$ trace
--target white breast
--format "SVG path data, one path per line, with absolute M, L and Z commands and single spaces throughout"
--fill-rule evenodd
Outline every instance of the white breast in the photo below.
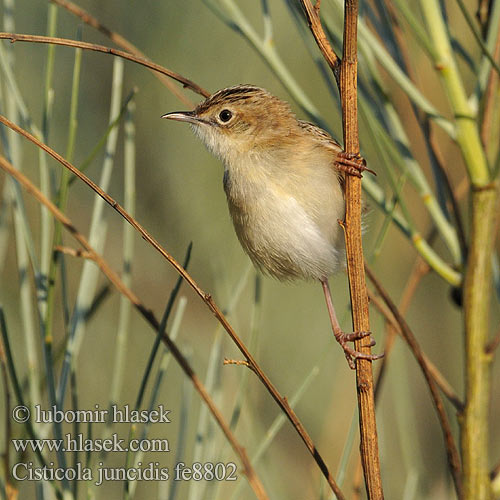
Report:
M 250 175 L 247 169 L 244 183 L 239 181 L 240 177 L 232 164 L 232 170 L 225 173 L 225 189 L 231 214 L 237 235 L 243 247 L 255 264 L 265 272 L 279 279 L 318 279 L 329 275 L 336 271 L 343 259 L 343 239 L 336 219 L 343 217 L 343 201 L 340 187 L 336 197 L 331 187 L 331 179 L 326 184 L 320 176 L 298 184 L 291 179 L 281 182 L 273 182 L 263 168 L 254 168 Z M 324 217 L 319 216 L 326 210 L 328 215 Z M 308 203 L 297 201 L 306 198 Z

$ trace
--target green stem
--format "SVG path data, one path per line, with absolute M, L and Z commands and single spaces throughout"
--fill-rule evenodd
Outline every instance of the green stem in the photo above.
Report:
M 491 381 L 490 366 L 490 356 L 485 353 L 489 327 L 488 320 L 490 304 L 491 267 L 495 227 L 497 191 L 495 185 L 490 185 L 491 177 L 473 109 L 468 100 L 454 57 L 448 32 L 438 0 L 421 0 L 421 8 L 436 49 L 435 67 L 439 72 L 455 117 L 457 128 L 457 139 L 472 186 L 471 207 L 472 219 L 469 252 L 464 287 L 465 355 L 465 380 L 466 402 L 461 428 L 464 500 L 487 500 L 491 498 L 491 484 L 489 479 L 488 460 L 489 431 L 488 427 L 489 395 Z
M 52 333 L 54 317 L 55 299 L 55 285 L 58 266 L 58 253 L 55 249 L 62 241 L 62 225 L 59 221 L 55 221 L 52 243 L 53 254 L 49 267 L 47 283 L 47 294 L 45 314 L 45 342 L 50 344 L 51 349 L 53 336 Z M 71 163 L 73 156 L 74 146 L 76 135 L 79 86 L 81 62 L 81 49 L 75 49 L 75 55 L 70 109 L 69 124 L 69 133 L 66 153 L 66 157 Z M 68 195 L 69 182 L 71 175 L 69 171 L 64 169 L 61 175 L 59 187 L 57 205 L 59 209 L 65 212 L 67 203 Z
M 490 367 L 492 356 L 484 351 L 489 337 L 489 315 L 491 287 L 491 267 L 497 211 L 497 188 L 475 190 L 472 194 L 472 230 L 464 293 L 466 376 L 466 404 L 461 425 L 462 435 L 461 439 L 463 470 L 464 500 L 480 500 L 492 498 L 491 487 L 489 476 L 488 453 L 489 436 L 488 421 L 491 374 Z
M 433 40 L 436 51 L 435 67 L 438 70 L 448 95 L 449 100 L 455 116 L 457 133 L 456 140 L 460 148 L 472 184 L 476 186 L 484 186 L 490 182 L 490 174 L 480 138 L 475 115 L 468 101 L 464 86 L 454 58 L 451 43 L 438 0 L 421 0 L 421 8 L 428 26 L 429 32 Z
M 127 343 L 130 327 L 131 303 L 123 295 L 120 300 L 120 305 L 116 343 L 116 354 L 110 393 L 110 405 L 118 402 L 125 375 Z M 135 188 L 136 171 L 135 128 L 134 120 L 135 108 L 135 101 L 129 101 L 125 126 L 125 141 L 124 164 L 125 177 L 124 184 L 124 207 L 131 215 L 135 216 L 136 193 Z M 134 232 L 132 227 L 124 221 L 123 230 L 123 263 L 122 277 L 123 283 L 130 288 L 132 284 L 132 267 L 134 259 Z

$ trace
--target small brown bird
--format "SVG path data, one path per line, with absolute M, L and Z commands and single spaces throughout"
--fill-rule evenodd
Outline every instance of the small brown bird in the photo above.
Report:
M 342 170 L 359 175 L 361 170 L 365 170 L 364 164 L 346 155 L 338 143 L 319 127 L 296 118 L 288 104 L 261 88 L 250 85 L 239 85 L 220 90 L 201 103 L 192 111 L 168 113 L 161 117 L 190 123 L 194 131 L 214 155 L 221 159 L 224 165 L 223 183 L 230 212 L 239 241 L 253 262 L 262 271 L 282 281 L 296 279 L 319 280 L 323 288 L 334 335 L 342 347 L 352 369 L 356 358 L 374 360 L 381 356 L 362 354 L 349 346 L 348 342 L 368 336 L 369 332 L 346 334 L 340 328 L 331 299 L 328 277 L 345 265 L 344 236 L 337 220 L 344 218 L 345 208 Z

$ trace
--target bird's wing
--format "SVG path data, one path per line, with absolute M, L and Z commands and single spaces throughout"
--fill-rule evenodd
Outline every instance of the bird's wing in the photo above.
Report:
M 340 153 L 343 149 L 341 145 L 337 141 L 331 137 L 331 135 L 316 125 L 307 121 L 302 120 L 298 120 L 299 125 L 302 129 L 310 134 L 316 138 L 316 140 L 328 148 L 332 150 L 332 154 Z M 345 181 L 343 176 L 340 171 L 333 160 L 332 165 L 336 172 L 337 172 L 342 189 L 344 192 L 344 185 Z
M 317 138 L 318 141 L 321 142 L 332 149 L 333 151 L 338 152 L 342 151 L 342 146 L 325 131 L 321 128 L 314 124 L 307 121 L 302 120 L 298 120 L 299 126 L 304 130 Z

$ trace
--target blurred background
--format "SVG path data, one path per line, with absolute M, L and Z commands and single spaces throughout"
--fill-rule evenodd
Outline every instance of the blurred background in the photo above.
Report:
M 257 275 L 235 237 L 222 187 L 222 167 L 193 135 L 187 126 L 159 119 L 166 112 L 188 109 L 144 67 L 125 61 L 121 103 L 135 87 L 136 219 L 181 263 L 191 241 L 193 246 L 188 272 L 224 311 L 232 305 L 227 317 L 282 395 L 291 398 L 302 388 L 296 411 L 335 476 L 340 469 L 343 492 L 351 499 L 358 461 L 355 373 L 349 369 L 339 346 L 333 340 L 320 285 L 315 283 L 283 284 Z M 209 4 L 231 14 L 230 1 L 137 2 L 80 0 L 78 5 L 141 49 L 151 60 L 194 81 L 211 92 L 237 83 L 259 84 L 290 103 L 299 118 L 312 119 L 252 44 L 221 19 Z M 442 435 L 423 375 L 405 344 L 398 337 L 388 359 L 386 376 L 377 405 L 382 474 L 386 498 L 454 498 Z M 202 381 L 208 379 L 209 388 L 228 422 L 241 403 L 241 415 L 234 431 L 239 441 L 253 457 L 280 410 L 255 376 L 242 366 L 222 366 L 222 358 L 242 358 L 199 297 L 184 282 L 179 293 L 188 300 L 179 329 L 178 343 Z M 179 457 L 188 464 L 194 460 L 200 429 L 205 431 L 201 457 L 211 462 L 239 462 L 210 417 L 203 428 L 203 403 L 173 359 L 159 390 L 157 402 L 170 409 L 171 424 L 150 426 L 149 437 L 168 438 L 170 453 L 149 453 L 142 460 L 172 468 Z M 463 314 L 452 298 L 453 287 L 432 271 L 421 279 L 405 316 L 421 346 L 459 395 L 463 396 Z M 304 94 L 318 111 L 333 135 L 341 140 L 341 121 L 335 87 L 326 80 L 307 47 L 311 44 L 315 57 L 319 57 L 311 36 L 302 32 L 287 1 L 271 0 L 268 4 L 273 48 Z M 120 296 L 113 288 L 87 322 L 74 368 L 79 408 L 108 407 L 115 364 Z M 271 498 L 296 500 L 331 498 L 320 471 L 290 424 L 286 421 L 255 466 Z M 109 124 L 113 56 L 83 51 L 73 164 L 79 166 L 103 137 Z M 399 303 L 418 256 L 412 243 L 368 197 L 370 207 L 364 238 L 366 259 L 395 302 Z M 13 356 L 22 381 L 28 375 L 15 237 L 11 213 L 2 205 L 7 234 L 2 240 L 0 301 L 5 313 Z M 131 288 L 160 318 L 178 276 L 174 269 L 135 233 Z M 15 79 L 33 123 L 43 126 L 48 45 L 2 41 L 4 49 L 12 48 Z M 67 47 L 55 48 L 52 109 L 48 130 L 48 144 L 64 156 L 67 146 L 75 50 Z M 155 338 L 154 332 L 135 311 L 131 312 L 118 405 L 134 405 Z M 435 184 L 422 134 L 406 95 L 382 67 L 379 72 L 384 88 L 410 139 L 411 153 L 433 189 Z M 155 481 L 138 483 L 135 498 L 255 498 L 241 474 L 236 484 L 202 485 L 198 491 L 187 481 L 166 492 Z M 410 35 L 407 40 L 417 87 L 445 117 L 451 117 L 444 92 L 427 56 Z M 0 7 L 4 18 L 13 6 L 14 27 L 3 27 L 3 31 L 46 35 L 50 4 L 44 1 L 18 0 Z M 459 61 L 469 93 L 474 90 L 475 64 L 481 53 L 454 1 L 446 3 L 450 31 L 467 53 Z M 388 171 L 397 171 L 380 156 L 366 121 L 361 116 L 360 133 L 363 155 L 378 174 L 374 180 L 389 201 L 393 195 Z M 78 180 L 70 186 L 67 214 L 82 233 L 88 235 L 95 194 Z M 123 271 L 123 220 L 109 206 L 103 207 L 108 229 L 102 254 L 116 272 Z M 113 46 L 110 40 L 62 8 L 57 8 L 57 36 Z M 61 285 L 58 273 L 53 330 L 56 378 L 60 373 L 68 331 L 63 314 Z M 415 187 L 408 181 L 401 192 L 418 232 L 427 237 L 433 222 Z M 454 189 L 463 181 L 465 172 L 458 149 L 440 129 L 436 135 Z M 124 126 L 120 119 L 114 165 L 108 192 L 121 204 L 124 200 Z M 333 299 L 345 331 L 351 331 L 347 277 L 342 273 L 331 279 Z M 262 2 L 234 1 L 246 21 L 261 38 L 266 28 Z M 83 268 L 83 259 L 65 256 L 68 304 L 73 309 Z M 500 455 L 500 398 L 492 396 L 490 458 L 493 467 Z M 36 148 L 22 139 L 21 169 L 39 186 L 39 157 Z M 23 192 L 25 208 L 37 254 L 41 246 L 40 205 Z M 125 498 L 123 481 L 113 481 L 92 489 L 96 498 Z M 372 308 L 371 320 L 377 353 L 384 350 L 385 320 Z M 368 26 L 376 26 L 383 7 L 375 3 L 362 6 L 362 17 Z M 105 154 L 101 148 L 85 173 L 97 183 L 101 176 Z M 322 9 L 340 34 L 343 26 L 333 1 L 323 0 Z M 42 406 L 48 407 L 41 342 L 36 348 L 39 363 Z M 498 296 L 492 295 L 491 331 L 497 332 L 500 316 Z M 15 483 L 21 498 L 36 498 L 34 483 Z M 432 247 L 447 263 L 453 260 L 439 235 Z M 105 466 L 124 467 L 124 454 L 108 454 Z M 455 408 L 444 400 L 457 441 L 458 427 Z M 161 362 L 156 358 L 146 390 L 148 400 Z M 492 395 L 499 394 L 500 367 L 494 362 Z M 48 159 L 55 184 L 59 182 L 61 166 Z M 196 104 L 202 98 L 176 84 L 186 98 Z M 467 231 L 467 196 L 461 197 L 460 208 Z M 86 498 L 86 484 L 79 484 L 77 498 Z M 75 248 L 75 242 L 64 232 L 63 244 Z M 23 428 L 13 423 L 13 435 L 25 436 Z M 126 439 L 129 426 L 120 426 L 116 432 Z M 100 275 L 97 290 L 106 285 L 106 279 Z M 409 3 L 422 23 L 416 2 Z M 0 185 L 5 192 L 7 177 L 1 175 Z M 2 430 L 6 424 L 3 410 L 0 419 Z M 96 423 L 93 436 L 103 431 Z M 10 448 L 11 462 L 19 459 Z M 67 393 L 65 407 L 72 407 Z M 30 269 L 30 288 L 35 287 Z M 2 72 L 4 95 L 7 83 Z M 261 293 L 255 301 L 256 285 Z

